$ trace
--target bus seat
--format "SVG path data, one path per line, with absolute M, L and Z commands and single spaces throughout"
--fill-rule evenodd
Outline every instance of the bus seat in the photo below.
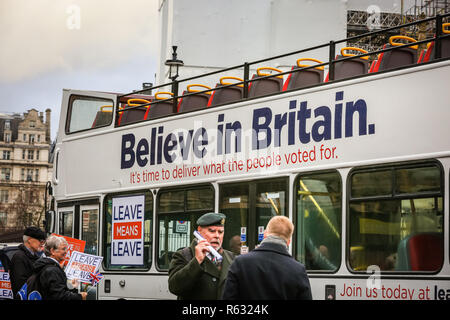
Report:
M 413 46 L 401 48 L 381 53 L 378 58 L 377 62 L 372 71 L 375 72 L 387 70 L 398 67 L 414 64 L 417 62 L 417 53 L 418 45 L 411 45 Z M 389 39 L 389 44 L 384 45 L 383 49 L 403 45 L 403 43 L 395 42 L 393 40 L 399 39 L 403 39 L 412 42 L 416 42 L 416 40 L 412 38 L 404 36 L 391 36 Z
M 283 86 L 282 91 L 293 89 L 303 88 L 311 85 L 318 84 L 323 82 L 324 67 L 322 66 L 304 70 L 297 71 L 289 74 Z M 324 63 L 316 59 L 308 58 L 302 58 L 297 60 L 297 66 L 293 66 L 291 70 L 298 70 L 306 67 L 310 67 L 312 65 L 307 65 L 300 63 L 303 61 L 311 61 L 316 62 L 319 64 Z
M 133 98 L 127 100 L 127 104 L 122 108 L 123 112 L 119 112 L 118 125 L 122 125 L 141 121 L 145 119 L 145 115 L 149 108 L 149 106 L 144 106 L 141 108 L 137 108 L 129 110 L 126 110 L 127 107 L 136 107 L 141 105 L 150 103 L 151 101 L 144 99 Z
M 194 95 L 187 96 L 180 99 L 178 104 L 177 111 L 178 113 L 192 111 L 201 109 L 206 108 L 211 94 L 211 92 L 207 92 L 205 93 L 198 93 Z M 187 86 L 187 91 L 183 91 L 183 95 L 190 93 L 198 92 L 201 90 L 195 90 L 191 87 L 201 87 L 205 89 L 212 89 L 209 87 L 204 85 L 198 84 L 192 84 Z
M 249 98 L 267 95 L 272 93 L 281 92 L 283 87 L 283 76 L 275 76 L 275 77 L 258 80 L 257 79 L 261 77 L 269 76 L 269 73 L 263 73 L 262 70 L 269 70 L 277 72 L 282 73 L 282 71 L 278 69 L 270 67 L 262 67 L 257 69 L 257 74 L 253 75 L 252 80 L 256 80 L 249 83 Z
M 92 125 L 92 128 L 94 128 L 108 125 L 111 123 L 113 112 L 113 106 L 111 105 L 104 105 L 106 106 L 101 106 L 100 111 L 98 111 Z M 107 109 L 111 108 L 111 110 L 107 110 Z
M 375 67 L 377 63 L 377 60 L 376 60 L 372 61 L 372 62 L 369 69 L 368 73 L 370 73 L 374 72 Z
M 422 50 L 421 56 L 423 53 L 423 58 L 420 62 L 427 62 L 432 60 L 435 59 L 435 40 L 427 44 L 427 49 L 423 51 Z M 445 38 L 441 39 L 441 45 L 440 54 L 441 58 L 446 58 L 450 57 L 450 37 Z M 444 35 L 446 35 L 450 34 L 450 29 L 447 29 L 447 27 L 450 27 L 450 23 L 444 23 L 442 26 L 442 30 Z
M 243 96 L 243 84 L 240 84 L 220 89 L 221 87 L 233 84 L 225 80 L 235 80 L 239 82 L 243 82 L 244 80 L 236 77 L 228 76 L 224 77 L 220 78 L 219 82 L 216 86 L 217 90 L 214 90 L 209 99 L 206 107 L 211 107 L 217 105 L 234 102 L 237 101 L 242 100 Z
M 398 252 L 396 271 L 436 271 L 440 269 L 443 261 L 443 243 L 442 234 L 438 233 L 422 233 L 410 235 L 399 242 L 397 254 Z
M 158 92 L 156 93 L 155 94 L 155 99 L 147 110 L 144 116 L 145 120 L 158 118 L 161 117 L 168 115 L 173 114 L 173 99 L 172 99 L 165 97 L 161 97 L 162 94 L 168 95 L 173 98 L 173 93 L 169 92 Z
M 359 57 L 355 54 L 348 53 L 347 51 L 358 51 L 366 55 L 369 52 L 361 48 L 353 47 L 345 47 L 341 49 L 341 55 L 337 55 L 335 59 L 334 66 L 334 80 L 344 79 L 359 75 L 367 74 L 369 69 L 369 65 L 368 56 Z M 342 61 L 338 61 L 341 59 L 347 57 L 354 57 L 356 58 Z M 324 82 L 329 82 L 329 75 L 328 73 Z

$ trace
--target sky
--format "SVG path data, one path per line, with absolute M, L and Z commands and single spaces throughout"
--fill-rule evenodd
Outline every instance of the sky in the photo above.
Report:
M 56 136 L 63 88 L 117 92 L 129 92 L 141 88 L 143 82 L 155 82 L 155 74 L 157 66 L 158 12 L 158 0 L 0 0 L 0 113 L 22 113 L 32 108 L 42 112 L 48 108 L 52 109 L 51 124 L 52 141 Z

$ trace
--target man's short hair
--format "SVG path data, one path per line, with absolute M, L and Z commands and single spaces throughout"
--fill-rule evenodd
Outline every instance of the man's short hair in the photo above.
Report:
M 266 229 L 268 234 L 270 234 L 283 238 L 287 243 L 291 238 L 294 230 L 294 226 L 293 224 L 287 217 L 283 216 L 275 216 L 270 219 L 270 220 L 267 225 Z
M 54 235 L 50 235 L 52 236 L 48 237 L 45 243 L 44 250 L 44 252 L 47 257 L 50 257 L 51 255 L 51 249 L 56 250 L 58 249 L 62 242 L 63 243 L 66 245 L 68 244 L 65 238 L 58 236 Z

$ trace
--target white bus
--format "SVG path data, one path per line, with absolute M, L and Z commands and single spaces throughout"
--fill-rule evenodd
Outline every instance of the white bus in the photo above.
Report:
M 70 90 L 64 90 L 54 161 L 53 196 L 55 219 L 47 224 L 49 231 L 87 241 L 85 252 L 104 256 L 101 272 L 104 276 L 92 298 L 102 299 L 175 299 L 168 289 L 168 267 L 173 252 L 191 244 L 196 218 L 207 212 L 214 211 L 226 214 L 224 247 L 239 254 L 258 245 L 267 222 L 274 215 L 287 215 L 296 226 L 290 250 L 294 258 L 307 266 L 314 299 L 450 300 L 449 223 L 450 128 L 445 119 L 450 118 L 450 34 L 449 14 L 433 18 L 437 27 L 435 37 L 412 44 L 409 37 L 390 37 L 390 44 L 375 53 L 344 47 L 350 38 L 276 57 L 236 66 L 235 70 L 244 70 L 242 78 L 224 77 L 215 88 L 189 86 L 189 94 L 177 95 L 178 84 L 201 84 L 201 76 L 172 83 L 172 93 L 149 95 L 143 91 L 126 94 Z M 292 58 L 294 67 L 287 71 L 264 68 L 252 79 L 249 69 L 274 65 L 279 58 Z M 331 61 L 304 60 L 317 48 L 329 48 Z M 383 30 L 356 38 L 379 35 Z M 404 31 L 416 24 L 403 25 Z

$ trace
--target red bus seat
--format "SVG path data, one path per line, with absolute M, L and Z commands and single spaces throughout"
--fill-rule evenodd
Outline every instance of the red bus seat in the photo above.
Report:
M 172 114 L 174 113 L 173 108 L 173 99 L 162 97 L 160 97 L 160 95 L 165 94 L 171 96 L 169 97 L 173 97 L 173 93 L 169 92 L 158 92 L 156 93 L 155 94 L 155 100 L 151 103 L 144 116 L 145 120 L 158 118 L 161 117 Z
M 145 119 L 145 115 L 149 108 L 149 106 L 145 106 L 129 110 L 126 110 L 127 107 L 136 107 L 141 105 L 150 103 L 151 101 L 145 99 L 133 98 L 127 100 L 127 104 L 125 104 L 121 109 L 124 111 L 119 112 L 119 117 L 117 123 L 119 126 L 131 123 L 142 121 Z
M 392 69 L 398 67 L 414 64 L 417 62 L 417 53 L 418 45 L 413 45 L 409 47 L 400 48 L 385 52 L 382 52 L 378 57 L 377 62 L 371 72 L 375 72 L 382 71 Z M 394 40 L 399 39 L 403 39 L 412 42 L 416 42 L 416 40 L 412 38 L 404 36 L 393 36 L 389 38 L 389 44 L 384 45 L 383 49 L 403 45 L 403 43 L 394 42 Z
M 243 96 L 243 84 L 240 84 L 220 89 L 220 88 L 225 86 L 233 84 L 229 82 L 225 82 L 225 80 L 235 80 L 241 82 L 244 80 L 239 78 L 230 76 L 226 76 L 221 78 L 220 78 L 219 82 L 216 86 L 217 90 L 214 90 L 210 97 L 208 102 L 207 107 L 211 107 L 217 105 L 234 102 L 237 101 L 242 100 Z
M 418 62 L 427 62 L 432 60 L 435 59 L 435 41 L 433 41 L 429 43 L 428 42 L 427 49 L 422 51 Z M 440 52 L 440 57 L 442 58 L 446 58 L 450 57 L 450 37 L 445 38 L 441 39 L 440 44 L 441 45 Z M 450 34 L 450 29 L 447 29 L 447 27 L 450 27 L 450 23 L 444 23 L 442 26 L 442 31 L 444 35 L 446 35 Z
M 444 251 L 442 233 L 420 233 L 418 234 L 414 234 L 400 241 L 398 248 L 397 267 L 397 271 L 436 271 L 441 268 L 443 261 L 443 255 Z
M 281 92 L 283 87 L 283 76 L 275 76 L 271 78 L 261 79 L 260 81 L 255 79 L 271 75 L 268 73 L 263 73 L 262 70 L 269 70 L 277 72 L 282 73 L 282 71 L 278 69 L 270 67 L 262 67 L 257 69 L 257 74 L 253 75 L 252 80 L 256 80 L 249 83 L 249 98 L 267 95 L 272 93 Z
M 286 91 L 286 90 L 302 88 L 313 85 L 318 84 L 323 82 L 324 73 L 324 69 L 323 65 L 318 67 L 312 68 L 304 70 L 297 71 L 289 74 L 283 86 L 282 91 Z M 316 59 L 308 58 L 302 58 L 297 60 L 297 66 L 293 66 L 291 70 L 298 70 L 307 67 L 311 66 L 300 63 L 303 61 L 311 61 L 316 62 L 319 64 L 324 63 L 321 61 Z
M 207 92 L 205 93 L 198 93 L 194 95 L 187 96 L 180 99 L 178 104 L 177 111 L 178 113 L 192 111 L 201 109 L 206 108 L 211 94 L 211 92 Z M 210 87 L 200 84 L 192 84 L 187 86 L 187 91 L 183 91 L 183 95 L 190 93 L 198 92 L 201 90 L 195 90 L 191 87 L 201 87 L 205 89 L 211 89 Z
M 346 51 L 358 51 L 364 54 L 369 52 L 361 48 L 353 47 L 345 47 L 341 49 L 341 55 L 337 55 L 335 59 L 334 66 L 334 80 L 344 79 L 359 75 L 367 74 L 369 69 L 369 65 L 368 56 L 359 57 L 354 54 L 349 53 Z M 347 57 L 354 57 L 356 58 L 342 61 L 338 61 L 341 59 Z M 326 75 L 325 83 L 329 81 L 329 74 Z

